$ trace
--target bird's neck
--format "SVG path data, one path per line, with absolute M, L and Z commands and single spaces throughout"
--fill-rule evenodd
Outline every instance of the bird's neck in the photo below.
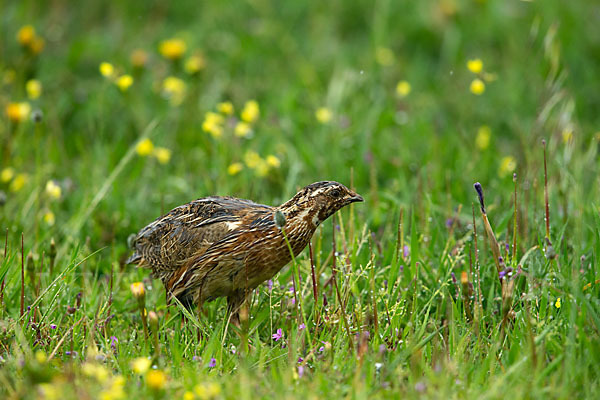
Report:
M 277 209 L 284 214 L 286 221 L 284 228 L 286 234 L 295 253 L 299 252 L 307 245 L 320 222 L 318 218 L 318 210 L 314 207 L 303 207 L 302 204 L 294 204 L 284 207 L 287 203 Z

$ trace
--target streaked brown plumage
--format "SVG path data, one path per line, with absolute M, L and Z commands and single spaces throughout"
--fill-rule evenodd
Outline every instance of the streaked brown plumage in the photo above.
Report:
M 275 222 L 275 215 L 279 210 L 285 218 L 284 228 L 295 256 L 301 252 L 309 242 L 318 225 L 339 209 L 353 202 L 363 201 L 362 197 L 339 183 L 331 181 L 322 181 L 306 186 L 287 202 L 277 207 L 258 204 L 251 201 L 229 197 L 208 197 L 199 199 L 173 209 L 141 230 L 134 239 L 134 254 L 126 261 L 152 270 L 154 276 L 161 279 L 170 297 L 175 297 L 186 305 L 196 304 L 201 307 L 203 303 L 226 295 L 236 323 L 237 311 L 247 295 L 261 283 L 271 278 L 292 259 L 283 235 Z

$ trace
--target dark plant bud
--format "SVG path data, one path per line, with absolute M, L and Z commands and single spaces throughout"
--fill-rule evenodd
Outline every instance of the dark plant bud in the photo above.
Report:
M 31 119 L 34 123 L 38 123 L 42 122 L 43 118 L 43 112 L 39 109 L 35 109 L 31 114 Z
M 277 228 L 281 229 L 285 226 L 286 222 L 286 219 L 283 213 L 279 210 L 275 213 L 275 224 L 277 227 Z
M 484 214 L 486 213 L 485 208 L 484 201 L 484 197 L 482 187 L 480 183 L 478 182 L 477 181 L 474 185 L 474 187 L 478 195 L 478 198 L 479 200 L 482 213 Z

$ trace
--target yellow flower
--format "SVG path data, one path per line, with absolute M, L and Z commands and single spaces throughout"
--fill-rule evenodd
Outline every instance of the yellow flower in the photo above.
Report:
M 173 38 L 161 41 L 159 45 L 159 51 L 162 56 L 168 59 L 175 60 L 180 59 L 186 51 L 187 47 L 184 41 L 180 39 Z
M 5 167 L 0 173 L 0 181 L 3 183 L 7 183 L 12 180 L 15 174 L 14 168 L 10 167 Z
M 266 176 L 268 174 L 269 170 L 269 166 L 264 159 L 260 159 L 259 163 L 257 165 L 254 169 L 257 176 L 262 177 Z
M 147 358 L 143 357 L 139 357 L 139 358 L 134 359 L 131 363 L 132 370 L 137 374 L 142 375 L 146 373 L 151 366 L 151 361 Z
M 150 139 L 149 138 L 145 138 L 137 143 L 136 148 L 136 152 L 141 156 L 148 156 L 152 154 L 154 150 L 154 145 Z
M 141 68 L 145 67 L 146 64 L 148 59 L 148 55 L 147 54 L 144 50 L 140 49 L 136 49 L 131 53 L 130 60 L 131 63 L 134 68 Z
M 481 95 L 485 90 L 485 85 L 483 81 L 477 78 L 471 82 L 470 86 L 470 90 L 473 94 L 477 95 Z
M 46 185 L 45 190 L 48 196 L 52 199 L 59 199 L 61 196 L 62 191 L 60 186 L 56 184 L 53 180 L 49 180 Z
M 34 54 L 38 54 L 43 50 L 45 43 L 44 39 L 37 36 L 35 37 L 34 37 L 33 41 L 29 46 L 30 51 Z
M 249 150 L 245 153 L 244 157 L 244 161 L 247 166 L 252 169 L 256 168 L 262 160 L 258 153 L 255 152 L 255 151 Z
M 483 150 L 487 149 L 489 145 L 491 137 L 491 132 L 490 128 L 486 125 L 484 125 L 478 128 L 476 139 L 476 145 L 478 149 Z
M 190 391 L 185 391 L 183 395 L 183 400 L 194 400 L 195 398 L 195 397 L 194 393 Z
M 110 63 L 106 62 L 102 62 L 99 66 L 99 70 L 102 76 L 109 78 L 113 77 L 114 71 L 114 66 Z
M 173 105 L 179 105 L 183 100 L 185 94 L 186 88 L 185 82 L 178 78 L 172 76 L 168 76 L 163 82 L 162 87 L 163 92 Z
M 332 113 L 330 109 L 326 107 L 321 107 L 316 110 L 315 115 L 316 119 L 321 123 L 323 124 L 327 124 L 331 121 L 332 117 Z
M 556 299 L 555 306 L 558 309 L 562 308 L 561 307 L 561 299 L 560 297 Z
M 170 161 L 172 153 L 171 150 L 163 147 L 156 147 L 153 153 L 157 160 L 162 164 L 166 164 Z
M 10 184 L 9 188 L 11 192 L 17 192 L 21 190 L 27 182 L 28 180 L 28 175 L 23 173 L 18 173 L 14 178 Z
M 573 139 L 573 129 L 569 127 L 570 128 L 567 128 L 563 129 L 562 134 L 562 138 L 564 143 L 566 144 L 570 143 Z
M 232 115 L 234 111 L 234 107 L 232 103 L 228 101 L 224 102 L 222 102 L 217 104 L 217 110 L 221 113 L 227 115 Z
M 42 92 L 42 86 L 40 81 L 38 80 L 33 79 L 26 82 L 26 89 L 28 96 L 30 99 L 34 100 L 40 97 Z
M 166 376 L 164 372 L 160 370 L 149 370 L 146 375 L 146 382 L 149 387 L 154 390 L 159 390 L 163 389 L 166 383 Z
M 378 63 L 383 66 L 389 66 L 393 64 L 394 62 L 394 54 L 392 50 L 388 48 L 384 47 L 377 47 L 375 53 L 375 58 Z
M 36 361 L 41 364 L 45 363 L 47 361 L 47 357 L 45 353 L 41 350 L 37 350 L 35 354 Z
M 411 91 L 411 85 L 408 81 L 404 80 L 400 80 L 402 81 L 399 81 L 396 87 L 396 92 L 398 96 L 402 97 L 406 97 Z
M 31 105 L 27 102 L 21 102 L 17 103 L 9 103 L 6 107 L 5 112 L 10 121 L 17 123 L 26 120 L 31 110 Z
M 266 158 L 266 162 L 269 167 L 275 168 L 279 168 L 281 164 L 279 158 L 273 155 L 268 155 Z
M 257 120 L 259 116 L 260 112 L 259 106 L 257 100 L 251 100 L 246 102 L 242 110 L 241 115 L 241 119 L 246 122 L 251 123 Z
M 243 168 L 243 164 L 236 162 L 237 163 L 233 163 L 228 167 L 227 171 L 229 175 L 235 175 L 242 171 L 244 167 Z
M 212 112 L 208 112 L 205 114 L 205 118 L 202 124 L 203 131 L 210 133 L 213 137 L 217 138 L 222 135 L 223 129 L 224 117 L 218 113 Z
M 184 65 L 184 69 L 188 74 L 192 75 L 197 73 L 205 67 L 205 62 L 204 58 L 200 55 L 193 55 L 186 60 Z
M 477 74 L 481 73 L 483 69 L 483 63 L 481 59 L 477 58 L 475 59 L 471 59 L 467 61 L 467 67 L 472 73 Z
M 236 124 L 234 132 L 235 136 L 240 137 L 248 137 L 252 133 L 252 129 L 250 125 L 245 122 L 241 121 Z
M 46 383 L 42 383 L 38 385 L 40 392 L 43 399 L 48 400 L 58 400 L 62 398 L 61 390 L 60 389 L 60 385 L 56 384 Z
M 133 83 L 134 81 L 132 76 L 126 74 L 121 76 L 117 79 L 116 84 L 122 92 L 126 92 Z
M 213 382 L 209 383 L 199 384 L 194 387 L 194 393 L 198 396 L 200 400 L 208 400 L 216 397 L 220 395 L 221 391 L 220 386 L 216 383 Z
M 55 214 L 51 211 L 47 211 L 43 216 L 43 221 L 49 226 L 53 226 L 55 223 L 56 217 L 55 219 Z
M 31 25 L 26 25 L 22 27 L 21 27 L 17 33 L 17 41 L 23 46 L 30 46 L 33 42 L 36 36 L 35 28 Z
M 500 165 L 499 171 L 499 175 L 501 178 L 506 176 L 511 173 L 516 169 L 516 163 L 515 159 L 511 156 L 506 156 L 502 158 Z
M 143 283 L 141 282 L 135 282 L 130 285 L 130 289 L 133 295 L 137 298 L 145 295 L 145 288 Z

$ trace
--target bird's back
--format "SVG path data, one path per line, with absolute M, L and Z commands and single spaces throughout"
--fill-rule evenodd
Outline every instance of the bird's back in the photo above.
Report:
M 200 256 L 214 244 L 238 228 L 249 213 L 270 211 L 272 207 L 255 203 L 251 201 L 229 197 L 208 197 L 199 199 L 175 208 L 165 215 L 157 219 L 145 227 L 136 235 L 133 245 L 135 252 L 126 262 L 139 265 L 138 266 L 152 269 L 154 276 L 166 282 L 179 267 L 185 264 L 192 258 Z

